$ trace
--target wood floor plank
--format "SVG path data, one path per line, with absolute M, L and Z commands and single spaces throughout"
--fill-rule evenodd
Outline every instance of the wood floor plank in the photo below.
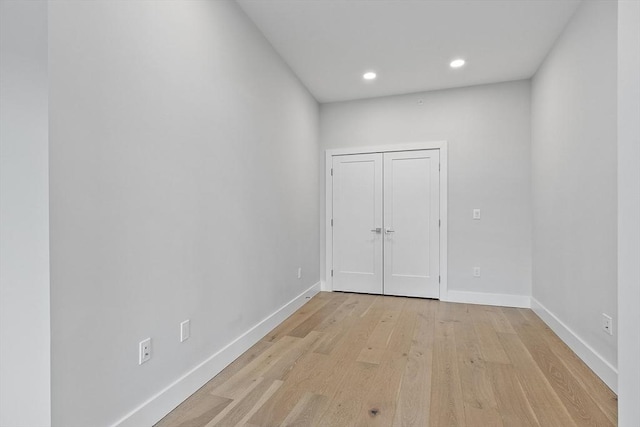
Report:
M 617 421 L 616 397 L 571 350 L 530 310 L 447 303 L 434 300 L 324 292 L 317 295 L 156 425 L 160 427 L 193 427 L 238 425 L 256 427 L 287 425 L 296 426 L 409 426 L 432 427 L 455 426 L 485 427 L 540 426 L 544 427 L 615 426 Z
M 547 380 L 520 339 L 516 334 L 500 333 L 499 337 L 516 370 L 516 374 L 520 384 L 529 403 L 535 414 L 537 419 L 542 426 L 557 424 L 568 427 L 577 426 L 551 385 Z
M 236 375 L 255 359 L 260 356 L 271 347 L 273 343 L 261 340 L 260 340 L 248 350 L 213 378 L 203 387 L 210 391 L 218 387 Z
M 579 383 L 558 357 L 552 352 L 541 334 L 546 331 L 537 326 L 533 326 L 525 319 L 520 312 L 505 311 L 518 335 L 545 377 L 551 385 L 565 407 L 576 423 L 581 426 L 614 426 L 615 424 L 606 416 L 588 393 Z
M 384 312 L 380 297 L 375 298 L 369 299 L 368 303 L 359 307 L 351 313 L 348 317 L 344 319 L 340 326 L 340 334 L 334 335 L 330 340 L 329 344 L 326 339 L 316 348 L 316 352 L 327 355 L 325 368 L 332 372 L 326 372 L 331 378 L 341 374 L 345 367 L 340 361 L 355 361 L 355 360 L 379 321 Z M 326 383 L 336 383 L 337 381 L 330 378 L 326 378 Z M 324 346 L 329 351 L 321 351 Z M 324 395 L 323 389 L 318 392 Z M 339 369 L 332 369 L 328 367 L 336 367 Z M 327 335 L 334 331 L 327 331 Z
M 400 311 L 393 310 L 395 311 L 386 311 L 378 322 L 362 350 L 356 360 L 358 361 L 376 364 L 380 363 L 387 348 L 398 319 L 400 315 Z
M 358 362 L 350 362 L 347 373 L 343 378 L 327 409 L 320 420 L 319 425 L 330 426 L 346 426 L 353 425 L 357 419 L 364 405 L 363 398 L 370 389 L 370 384 L 377 372 L 378 366 L 366 363 Z
M 462 390 L 457 363 L 454 335 L 454 321 L 443 321 L 439 319 L 436 325 L 433 354 L 432 375 L 433 375 L 432 384 L 430 419 L 430 424 L 434 426 L 465 426 L 465 419 Z M 441 319 L 451 319 L 450 307 L 446 306 Z
M 509 334 L 516 334 L 508 319 L 504 314 L 500 307 L 486 307 L 484 311 L 486 315 L 489 319 L 496 333 Z
M 593 399 L 601 410 L 614 425 L 618 424 L 617 410 L 618 402 L 617 395 L 601 380 L 597 377 L 594 373 L 557 335 L 550 333 L 543 335 L 553 353 L 561 360 L 578 382 Z
M 316 353 L 309 353 L 302 357 L 296 365 L 288 375 L 285 382 L 256 412 L 248 421 L 254 424 L 264 426 L 269 426 L 280 425 L 294 409 L 303 395 L 308 391 L 312 393 L 318 388 L 316 384 L 320 383 L 324 378 L 325 374 L 323 370 L 313 369 L 321 365 L 322 367 L 328 356 Z
M 343 378 L 349 373 L 348 370 L 351 366 L 349 362 L 355 362 L 360 353 L 379 322 L 384 313 L 384 309 L 383 298 L 375 300 L 373 304 L 366 309 L 349 328 L 325 362 L 327 363 L 320 368 L 325 372 L 325 376 L 319 378 L 319 382 L 313 385 L 316 393 L 331 396 L 335 394 Z
M 367 342 L 368 345 L 384 348 L 388 345 L 391 335 L 400 314 L 400 311 L 396 310 L 386 310 L 371 334 Z
M 413 338 L 417 320 L 417 313 L 415 310 L 403 309 L 400 313 L 391 334 L 387 347 L 389 349 L 396 353 L 402 354 L 403 353 L 408 353 L 413 343 Z
M 244 415 L 236 425 L 241 426 L 247 426 L 248 422 L 262 405 L 276 392 L 283 383 L 282 381 L 275 380 L 271 385 L 266 391 L 255 403 L 250 409 L 240 413 L 240 414 Z
M 316 375 L 312 380 L 302 380 L 309 391 L 334 398 L 337 394 L 344 393 L 343 386 L 345 379 L 353 376 L 352 366 L 372 366 L 368 364 L 356 364 L 355 360 L 359 352 L 373 332 L 389 305 L 384 303 L 384 298 L 376 297 L 372 299 L 367 298 L 371 303 L 361 307 L 361 311 L 354 311 L 351 315 L 351 321 L 346 323 L 346 331 L 338 345 L 316 368 L 325 375 Z M 336 416 L 341 417 L 348 412 L 344 407 L 336 411 Z M 331 412 L 331 407 L 326 410 Z
M 459 321 L 453 324 L 456 349 L 464 406 L 466 425 L 471 426 L 502 426 L 503 424 L 497 405 L 491 382 L 479 346 L 479 341 L 474 326 L 473 317 L 465 305 L 459 304 L 460 308 L 456 315 Z
M 203 426 L 206 427 L 211 427 L 221 425 L 221 420 L 223 419 L 234 410 L 235 407 L 241 404 L 245 397 L 251 395 L 254 389 L 258 389 L 259 393 L 263 391 L 266 387 L 270 386 L 269 382 L 264 380 L 264 378 L 258 378 L 250 383 L 239 395 L 234 398 L 230 404 L 226 406 L 223 410 L 219 412 L 217 416 Z
M 320 417 L 326 408 L 330 400 L 326 396 L 314 394 L 307 392 L 303 396 L 298 403 L 285 419 L 282 424 L 283 427 L 304 427 L 318 425 Z
M 480 347 L 484 360 L 488 362 L 504 363 L 506 364 L 510 363 L 510 360 L 502 347 L 497 335 L 497 333 L 486 314 L 483 306 L 469 305 L 469 307 L 471 314 L 474 319 L 474 327 L 478 336 Z
M 307 365 L 308 359 L 302 360 L 289 375 L 285 384 L 255 415 L 249 422 L 267 425 L 279 425 L 298 402 L 305 390 L 318 394 L 333 397 L 337 392 L 344 378 L 350 374 L 350 361 L 354 361 L 362 347 L 374 329 L 384 312 L 384 306 L 382 298 L 376 298 L 370 307 L 366 308 L 353 322 L 342 339 L 346 345 L 339 345 L 331 354 L 319 359 L 320 363 L 314 366 Z
M 325 330 L 326 335 L 320 344 L 316 347 L 315 352 L 329 355 L 333 350 L 345 337 L 354 325 L 363 321 L 363 320 L 373 306 L 375 302 L 383 298 L 370 295 L 361 295 L 366 298 L 359 299 L 362 303 L 355 307 L 353 311 L 341 321 L 339 325 L 335 325 L 329 330 Z
M 313 346 L 325 335 L 322 332 L 312 331 L 297 342 L 273 361 L 265 371 L 258 371 L 259 374 L 266 378 L 284 380 L 294 367 L 297 362 L 303 355 L 308 353 Z
M 413 348 L 427 351 L 432 350 L 436 323 L 442 320 L 439 314 L 439 301 L 424 299 L 419 299 L 415 298 L 407 302 L 406 309 L 411 312 L 415 313 L 416 317 L 416 321 L 411 344 Z
M 436 316 L 436 304 L 432 301 L 415 299 L 408 302 L 406 308 L 408 312 L 415 315 L 414 329 L 412 334 L 410 347 L 398 395 L 393 425 L 398 426 L 429 426 L 429 419 L 431 395 L 433 350 Z
M 302 307 L 291 315 L 261 339 L 268 342 L 273 342 L 290 333 L 294 329 L 333 299 L 335 295 L 326 295 L 330 293 L 319 293 L 312 298 Z
M 411 347 L 408 353 L 407 361 L 405 365 L 405 369 L 402 376 L 397 397 L 393 425 L 398 426 L 429 426 L 429 417 L 431 402 L 431 377 L 432 351 L 426 351 L 415 347 Z
M 486 366 L 496 398 L 499 412 L 505 426 L 540 426 L 535 414 L 526 397 L 512 365 L 503 363 L 487 362 Z
M 335 312 L 330 315 L 314 328 L 315 331 L 322 332 L 332 331 L 338 325 L 358 307 L 367 303 L 356 296 L 348 296 L 338 308 Z
M 360 352 L 356 360 L 356 361 L 361 362 L 369 363 L 378 365 L 382 360 L 384 354 L 386 350 L 386 347 L 374 347 L 366 345 Z
M 281 386 L 283 382 L 279 380 L 269 380 L 262 377 L 254 388 L 243 397 L 238 399 L 233 406 L 229 405 L 229 410 L 221 418 L 212 420 L 206 427 L 211 427 L 215 425 L 226 426 L 234 426 L 238 424 L 244 424 L 276 391 Z
M 384 356 L 374 378 L 368 386 L 369 391 L 364 399 L 362 408 L 355 424 L 362 426 L 377 426 L 384 427 L 391 426 L 394 420 L 401 379 L 407 363 L 408 353 L 402 353 L 389 349 Z
M 281 391 L 284 392 L 290 389 L 290 393 L 298 397 L 305 393 L 302 390 L 311 392 L 313 394 L 322 394 L 323 389 L 322 385 L 326 380 L 327 372 L 324 370 L 335 364 L 328 355 L 313 352 L 304 355 L 299 359 L 293 369 L 288 373 L 285 384 Z
M 352 353 L 353 349 L 345 349 L 345 344 L 351 340 L 358 339 L 359 344 L 364 344 L 376 326 L 384 312 L 384 308 L 382 303 L 383 297 L 378 296 L 371 299 L 369 299 L 367 304 L 357 308 L 343 321 L 339 328 L 335 328 L 341 333 L 332 338 L 331 353 L 334 349 L 340 352 L 348 351 Z M 318 346 L 316 351 L 320 351 L 320 346 Z
M 204 392 L 200 389 L 155 425 L 155 427 L 200 427 L 205 425 L 212 420 L 232 402 L 232 399 L 225 398 L 217 396 Z
M 303 338 L 310 332 L 329 316 L 337 310 L 348 297 L 346 294 L 337 294 L 337 296 L 331 300 L 325 305 L 306 319 L 286 335 Z
M 245 388 L 259 378 L 275 364 L 277 364 L 281 357 L 301 343 L 302 339 L 288 336 L 284 336 L 280 340 L 276 342 L 260 355 L 253 360 L 240 370 L 233 376 L 219 386 L 212 390 L 213 394 L 234 399 L 243 393 Z

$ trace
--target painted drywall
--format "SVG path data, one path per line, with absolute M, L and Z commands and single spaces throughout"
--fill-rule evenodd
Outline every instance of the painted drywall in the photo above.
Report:
M 53 423 L 59 427 L 111 425 L 318 281 L 318 105 L 234 1 L 77 1 L 51 2 L 49 7 L 52 353 Z M 138 366 L 138 341 L 152 337 L 152 360 Z M 179 323 L 191 319 L 191 339 L 179 343 Z M 297 278 L 297 268 L 302 267 L 302 279 Z
M 0 394 L 0 426 L 17 427 L 48 426 L 51 422 L 50 366 L 49 248 L 48 122 L 47 65 L 47 2 L 19 1 L 0 1 L 0 272 Z
M 618 311 L 619 315 L 618 358 L 619 380 L 618 420 L 621 427 L 631 427 L 640 425 L 640 380 L 640 331 L 638 327 L 640 321 L 640 222 L 640 152 L 640 1 L 618 1 L 618 8 L 618 256 Z
M 413 142 L 446 140 L 448 144 L 448 289 L 458 291 L 529 296 L 531 291 L 531 212 L 530 153 L 530 81 L 515 82 L 338 103 L 322 104 L 320 118 L 320 141 L 322 153 L 327 149 L 395 144 Z M 480 208 L 483 218 L 479 221 L 471 219 L 473 208 Z M 481 267 L 482 278 L 473 278 L 473 266 Z M 324 267 L 324 236 L 322 237 L 321 263 Z M 324 183 L 324 166 L 319 173 Z M 324 206 L 324 187 L 320 195 Z
M 614 318 L 614 332 L 617 333 L 617 212 L 616 101 L 617 97 L 616 74 L 617 26 L 616 3 L 612 1 L 583 2 L 532 81 L 532 166 L 533 202 L 533 297 L 597 354 L 612 366 L 616 366 L 616 335 L 611 336 L 602 331 L 602 312 Z

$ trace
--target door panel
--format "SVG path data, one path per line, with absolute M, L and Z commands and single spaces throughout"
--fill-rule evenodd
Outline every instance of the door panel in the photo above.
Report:
M 439 150 L 422 150 L 417 151 L 384 153 L 384 225 L 385 229 L 384 246 L 384 293 L 390 295 L 416 296 L 434 298 L 439 298 Z
M 333 290 L 382 294 L 383 290 L 382 232 L 376 230 L 382 228 L 382 153 L 372 154 L 333 156 Z

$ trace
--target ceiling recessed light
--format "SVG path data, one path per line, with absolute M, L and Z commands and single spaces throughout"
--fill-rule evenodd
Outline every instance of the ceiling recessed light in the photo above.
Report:
M 450 67 L 453 68 L 459 68 L 466 64 L 464 59 L 455 59 L 450 63 Z
M 363 78 L 366 80 L 371 80 L 375 79 L 377 75 L 376 74 L 375 72 L 367 72 L 363 74 Z

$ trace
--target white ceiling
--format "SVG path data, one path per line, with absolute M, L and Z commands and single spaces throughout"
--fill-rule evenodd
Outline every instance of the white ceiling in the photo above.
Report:
M 533 75 L 581 0 L 247 0 L 236 0 L 320 103 L 465 86 L 529 78 Z M 459 57 L 465 58 L 468 64 L 455 71 L 449 67 L 450 60 Z M 363 82 L 362 73 L 374 69 L 379 77 L 373 82 Z

